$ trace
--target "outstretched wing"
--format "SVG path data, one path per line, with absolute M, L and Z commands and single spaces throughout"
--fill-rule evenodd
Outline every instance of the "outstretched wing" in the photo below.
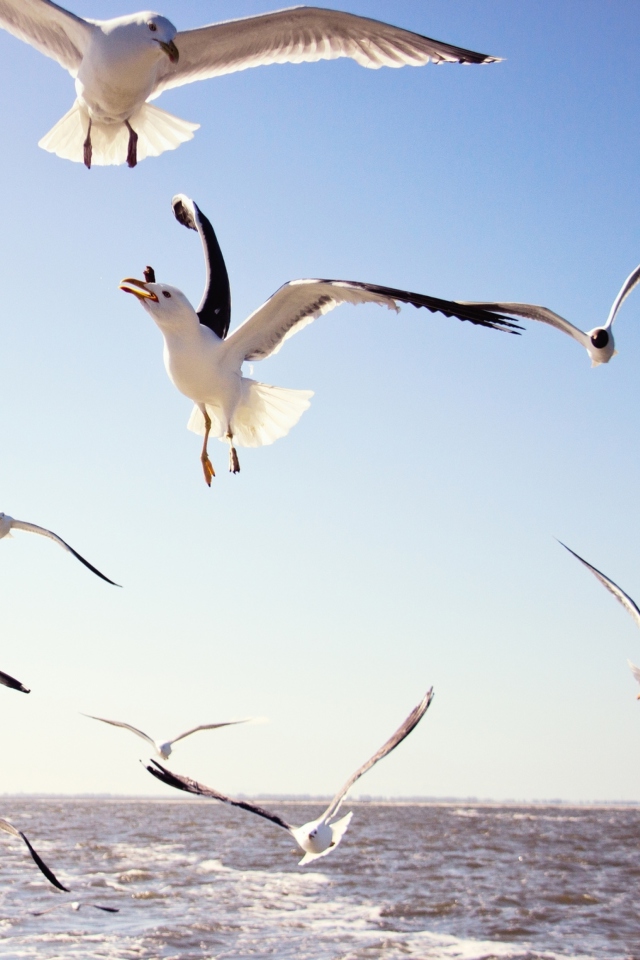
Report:
M 32 846 L 30 842 L 24 833 L 16 828 L 10 823 L 4 819 L 0 819 L 0 829 L 14 837 L 21 839 L 26 845 L 32 858 L 40 870 L 50 883 L 59 889 L 66 892 L 70 892 L 67 888 L 60 883 L 48 866 L 44 862 Z
M 196 732 L 203 730 L 215 729 L 240 723 L 248 722 L 250 718 L 246 718 L 241 720 L 216 723 L 197 726 L 181 734 L 170 741 L 170 744 L 174 744 L 180 740 L 185 738 Z
M 433 313 L 439 312 L 447 316 L 505 332 L 517 332 L 520 328 L 515 324 L 483 309 L 412 292 L 362 282 L 321 279 L 301 279 L 292 281 L 284 285 L 231 334 L 226 343 L 226 347 L 238 361 L 263 359 L 278 352 L 283 342 L 317 318 L 329 312 L 342 303 L 360 304 L 371 302 L 399 312 L 399 303 L 410 303 L 417 307 L 425 307 Z
M 640 667 L 636 666 L 632 661 L 628 660 L 628 664 L 631 671 L 636 680 L 640 685 Z
M 557 541 L 586 567 L 590 570 L 605 588 L 610 591 L 633 618 L 637 625 L 640 627 L 640 610 L 638 606 L 620 587 L 607 577 L 600 571 L 585 560 L 562 542 Z
M 611 326 L 620 307 L 625 299 L 640 282 L 640 264 L 629 276 L 624 283 L 612 306 L 607 320 L 605 325 L 605 329 Z
M 328 820 L 336 815 L 345 797 L 353 785 L 359 778 L 393 750 L 407 737 L 420 721 L 433 699 L 433 688 L 430 688 L 421 701 L 398 729 L 373 756 L 354 773 L 338 793 L 334 797 L 322 817 L 323 820 Z
M 175 788 L 192 794 L 205 796 L 221 802 L 235 806 L 258 815 L 291 832 L 292 827 L 277 815 L 269 812 L 255 804 L 245 801 L 230 798 L 216 791 L 189 778 L 172 773 L 156 761 L 150 760 L 151 766 L 147 765 L 146 769 L 155 777 L 166 784 Z
M 0 0 L 0 26 L 18 38 L 26 42 L 44 54 L 56 60 L 75 77 L 93 32 L 97 27 L 48 0 Z
M 584 332 L 559 315 L 549 309 L 539 305 L 514 302 L 464 302 L 490 312 L 501 314 L 513 315 L 545 323 L 569 335 L 586 348 L 589 344 L 589 339 Z
M 213 228 L 209 220 L 200 210 L 194 201 L 184 195 L 175 195 L 171 201 L 174 214 L 179 223 L 199 233 L 203 248 L 206 271 L 206 281 L 204 293 L 197 312 L 201 324 L 208 326 L 220 339 L 224 339 L 228 332 L 231 315 L 231 298 L 229 281 L 224 259 Z
M 26 688 L 17 680 L 4 672 L 0 671 L 0 684 L 4 685 L 10 688 L 15 689 L 28 694 L 30 690 Z
M 383 22 L 340 11 L 314 7 L 300 6 L 210 25 L 178 33 L 174 39 L 180 55 L 178 63 L 167 64 L 158 79 L 153 96 L 168 88 L 261 65 L 290 62 L 295 63 L 350 57 L 365 67 L 376 69 L 382 66 L 399 67 L 406 65 L 420 66 L 430 62 L 489 63 L 500 59 L 441 42 Z
M 112 585 L 120 586 L 112 581 L 91 564 L 78 553 L 67 543 L 60 537 L 51 531 L 34 524 L 17 520 L 12 520 L 11 526 L 16 529 L 20 529 L 42 535 L 51 539 L 73 555 L 77 559 L 90 570 L 100 578 Z
M 131 725 L 126 723 L 107 719 L 92 715 L 83 714 L 83 715 L 117 727 L 123 728 L 128 730 L 146 741 L 155 748 L 155 743 L 147 734 Z

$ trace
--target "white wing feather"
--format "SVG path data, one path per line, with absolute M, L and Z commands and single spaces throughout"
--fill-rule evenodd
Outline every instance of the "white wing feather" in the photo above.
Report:
M 180 740 L 185 738 L 196 732 L 203 730 L 215 729 L 235 724 L 247 722 L 249 718 L 240 720 L 216 723 L 210 724 L 200 725 L 190 729 L 169 741 L 170 744 L 174 744 Z
M 0 26 L 12 34 L 58 62 L 75 77 L 93 32 L 97 28 L 93 25 L 69 12 L 49 0 L 0 0 Z
M 605 326 L 606 329 L 611 326 L 620 307 L 625 299 L 640 282 L 640 264 L 629 276 L 624 283 L 612 306 L 607 320 Z
M 214 24 L 178 33 L 174 40 L 181 56 L 176 65 L 167 64 L 164 75 L 159 76 L 153 96 L 168 88 L 262 65 L 291 62 L 296 63 L 348 57 L 366 67 L 376 69 L 382 66 L 399 67 L 406 65 L 420 66 L 429 62 L 463 62 L 472 63 L 495 62 L 499 59 L 454 46 L 375 20 L 329 9 L 301 6 Z
M 115 721 L 92 715 L 84 715 L 88 717 L 108 724 L 126 729 L 143 739 L 155 748 L 156 744 L 147 734 L 131 725 L 123 722 Z
M 513 315 L 545 323 L 567 334 L 587 348 L 590 343 L 588 336 L 581 330 L 559 315 L 549 309 L 539 305 L 514 302 L 492 302 L 464 301 L 467 305 L 479 307 L 489 311 L 495 311 L 500 313 Z
M 632 661 L 628 660 L 628 664 L 631 671 L 636 680 L 640 685 L 640 667 L 636 666 Z

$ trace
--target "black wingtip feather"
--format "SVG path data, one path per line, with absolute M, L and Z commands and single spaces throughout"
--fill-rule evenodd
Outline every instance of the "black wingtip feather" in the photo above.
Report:
M 32 858 L 40 870 L 52 885 L 65 892 L 70 892 L 69 888 L 66 888 L 56 877 L 50 869 L 44 862 L 35 850 L 26 836 L 22 831 L 19 831 L 21 837 L 25 843 Z

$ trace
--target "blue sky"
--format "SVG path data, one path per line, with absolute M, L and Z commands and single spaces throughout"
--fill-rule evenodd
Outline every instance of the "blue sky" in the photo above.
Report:
M 223 790 L 253 793 L 329 793 L 390 734 L 432 683 L 437 697 L 421 727 L 362 783 L 362 792 L 387 795 L 640 800 L 640 707 L 626 657 L 640 661 L 640 634 L 624 610 L 552 539 L 558 536 L 640 599 L 638 539 L 638 389 L 640 293 L 632 295 L 616 321 L 617 358 L 593 371 L 582 348 L 555 331 L 529 322 L 522 338 L 502 335 L 405 307 L 398 317 L 375 307 L 342 307 L 290 340 L 276 357 L 255 366 L 254 376 L 269 383 L 315 390 L 312 406 L 288 437 L 267 448 L 240 451 L 242 474 L 226 474 L 226 447 L 210 445 L 218 476 L 208 491 L 199 470 L 199 439 L 185 429 L 191 406 L 165 377 L 160 333 L 134 299 L 117 291 L 121 277 L 139 275 L 146 264 L 197 302 L 204 282 L 199 240 L 174 223 L 169 202 L 176 191 L 192 195 L 215 226 L 229 268 L 236 324 L 288 279 L 313 276 L 366 280 L 450 298 L 519 300 L 544 304 L 586 329 L 603 321 L 623 280 L 640 259 L 639 237 L 637 2 L 545 2 L 352 0 L 347 9 L 506 59 L 497 65 L 368 71 L 349 61 L 261 68 L 168 92 L 157 105 L 202 126 L 192 142 L 135 168 L 83 168 L 41 151 L 36 143 L 74 101 L 73 82 L 60 67 L 1 31 L 4 207 L 0 243 L 3 285 L 2 511 L 52 528 L 125 588 L 110 589 L 46 541 L 20 534 L 0 545 L 4 650 L 0 666 L 34 689 L 29 697 L 3 691 L 4 791 L 166 793 L 136 763 L 146 750 L 134 737 L 78 716 L 81 711 L 129 721 L 161 737 L 194 724 L 253 714 L 270 723 L 199 735 L 181 745 L 172 766 Z M 271 9 L 267 2 L 166 0 L 161 10 L 179 29 Z M 125 4 L 76 0 L 72 11 L 95 19 L 131 11 Z

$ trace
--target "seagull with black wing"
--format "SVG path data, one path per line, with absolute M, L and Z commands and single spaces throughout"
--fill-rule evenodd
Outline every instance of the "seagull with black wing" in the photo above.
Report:
M 264 359 L 278 352 L 285 340 L 342 303 L 374 303 L 398 312 L 402 302 L 495 330 L 517 333 L 520 328 L 510 321 L 478 307 L 375 284 L 352 281 L 320 279 L 303 279 L 287 282 L 228 337 L 231 314 L 230 287 L 225 263 L 212 225 L 191 199 L 179 194 L 171 201 L 177 221 L 199 233 L 204 251 L 207 277 L 205 291 L 197 312 L 179 288 L 156 282 L 154 270 L 147 266 L 144 281 L 129 277 L 121 282 L 120 289 L 137 297 L 159 328 L 164 338 L 164 360 L 167 374 L 179 391 L 196 403 L 187 428 L 204 436 L 201 459 L 207 485 L 215 474 L 207 450 L 210 435 L 229 443 L 231 473 L 240 472 L 236 446 L 255 447 L 269 444 L 286 435 L 309 406 L 313 391 L 288 389 L 265 384 L 242 376 L 243 362 Z
M 272 822 L 290 833 L 304 853 L 298 865 L 304 865 L 328 854 L 339 844 L 351 821 L 352 811 L 339 820 L 335 818 L 350 789 L 365 773 L 397 747 L 413 730 L 423 717 L 434 696 L 431 688 L 402 724 L 374 755 L 355 772 L 333 798 L 323 814 L 318 818 L 299 827 L 292 826 L 280 817 L 249 801 L 230 798 L 211 788 L 189 778 L 172 773 L 155 761 L 151 761 L 152 766 L 146 766 L 147 771 L 169 786 L 197 795 L 201 795 L 246 810 Z
M 200 125 L 183 120 L 148 103 L 167 89 L 257 66 L 278 63 L 296 63 L 348 57 L 367 68 L 420 66 L 432 61 L 474 64 L 495 62 L 500 59 L 457 47 L 369 18 L 323 8 L 301 6 L 214 24 L 179 32 L 167 18 L 148 10 L 106 20 L 83 19 L 48 0 L 0 0 L 0 27 L 57 61 L 74 78 L 77 98 L 73 106 L 40 141 L 38 146 L 63 158 L 91 165 L 127 164 L 131 167 L 147 156 L 156 156 L 191 139 Z
M 206 730 L 216 729 L 241 723 L 248 722 L 251 718 L 239 720 L 200 725 L 190 729 L 169 740 L 154 740 L 141 730 L 127 723 L 85 714 L 89 718 L 95 719 L 108 724 L 126 729 L 148 742 L 155 750 L 157 754 L 165 760 L 169 758 L 172 752 L 172 748 L 175 743 L 199 731 Z

